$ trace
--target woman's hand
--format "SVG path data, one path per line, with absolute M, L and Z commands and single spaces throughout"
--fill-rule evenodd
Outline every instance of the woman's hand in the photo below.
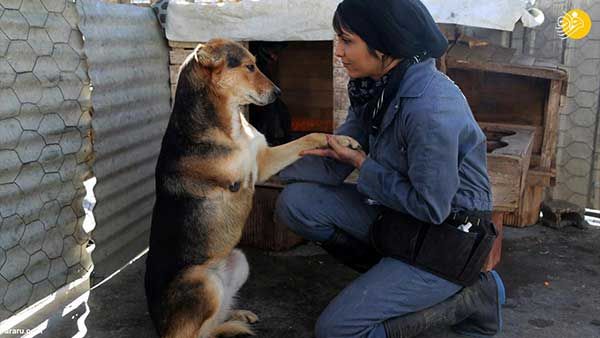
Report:
M 310 155 L 333 158 L 341 162 L 349 164 L 356 168 L 360 168 L 365 160 L 367 156 L 364 151 L 360 150 L 355 150 L 344 146 L 339 143 L 334 136 L 330 135 L 326 135 L 329 148 L 323 149 L 315 149 L 302 151 L 300 154 L 301 156 Z

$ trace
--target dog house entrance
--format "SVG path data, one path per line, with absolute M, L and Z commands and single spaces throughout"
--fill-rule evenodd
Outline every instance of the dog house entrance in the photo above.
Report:
M 322 132 L 331 133 L 333 129 L 333 41 L 318 41 L 264 42 L 256 41 L 249 43 L 249 49 L 256 57 L 258 66 L 282 91 L 281 97 L 272 104 L 262 107 L 251 105 L 249 111 L 250 122 L 266 136 L 268 142 L 272 145 L 281 144 L 312 132 Z

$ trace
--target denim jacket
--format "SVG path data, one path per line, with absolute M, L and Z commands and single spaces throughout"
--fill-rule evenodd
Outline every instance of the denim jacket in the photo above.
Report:
M 397 93 L 385 113 L 377 136 L 370 135 L 364 117 L 364 107 L 350 108 L 346 121 L 336 130 L 336 134 L 347 135 L 356 139 L 369 154 L 360 169 L 357 188 L 360 193 L 388 207 L 407 214 L 426 222 L 441 224 L 453 211 L 474 210 L 487 211 L 492 210 L 492 192 L 487 172 L 485 135 L 476 122 L 464 96 L 454 82 L 435 68 L 435 60 L 429 59 L 408 69 Z M 334 185 L 341 184 L 354 168 L 329 158 L 306 156 L 280 172 L 279 177 L 285 181 L 309 181 Z

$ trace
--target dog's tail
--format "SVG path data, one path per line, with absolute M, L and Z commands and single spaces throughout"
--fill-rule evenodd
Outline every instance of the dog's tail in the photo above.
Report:
M 226 337 L 230 337 L 242 334 L 251 335 L 256 335 L 246 322 L 241 321 L 237 320 L 231 320 L 226 322 L 225 322 L 218 326 L 213 329 L 210 333 L 209 337 L 216 337 L 221 336 Z

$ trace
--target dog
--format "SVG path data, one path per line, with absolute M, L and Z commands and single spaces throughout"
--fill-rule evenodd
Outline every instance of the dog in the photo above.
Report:
M 314 133 L 280 146 L 269 147 L 263 135 L 248 123 L 241 112 L 241 106 L 249 104 L 265 105 L 275 100 L 281 91 L 255 66 L 255 58 L 241 44 L 223 39 L 216 39 L 197 47 L 181 67 L 170 119 L 162 143 L 156 169 L 156 200 L 153 210 L 149 250 L 146 262 L 145 287 L 149 314 L 160 337 L 166 338 L 234 336 L 240 334 L 254 334 L 250 325 L 259 319 L 250 311 L 234 310 L 234 296 L 247 279 L 249 271 L 248 263 L 243 253 L 235 247 L 239 241 L 252 205 L 255 183 L 264 181 L 298 159 L 300 151 L 327 146 L 326 134 Z M 349 137 L 336 135 L 337 141 L 356 150 L 360 147 L 357 141 Z

